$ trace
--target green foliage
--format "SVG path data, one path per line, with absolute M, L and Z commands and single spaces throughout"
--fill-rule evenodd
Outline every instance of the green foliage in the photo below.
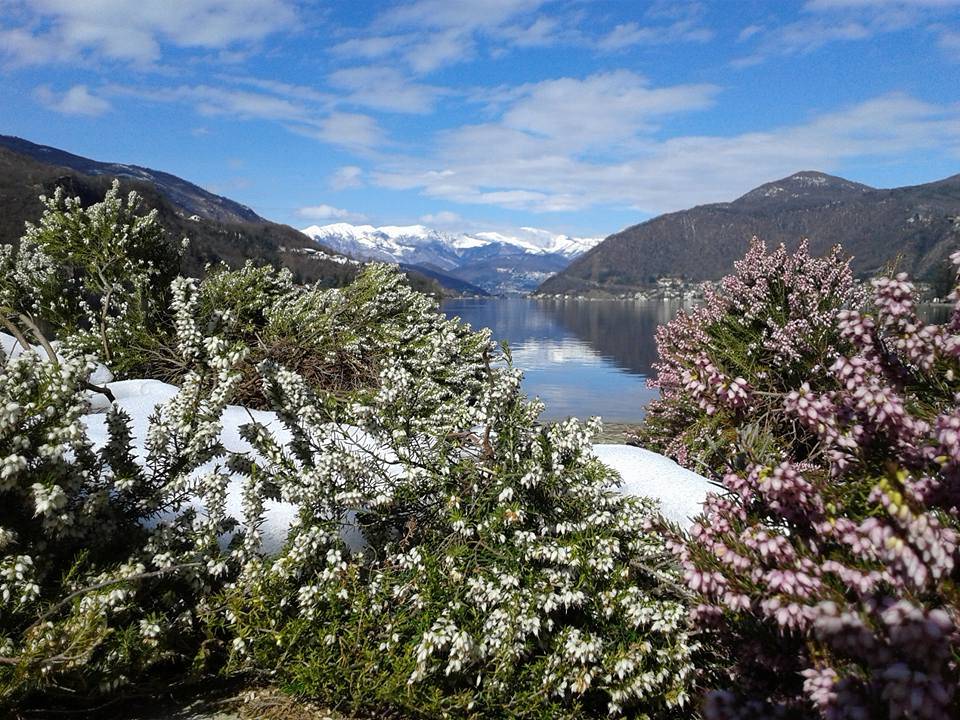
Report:
M 306 379 L 312 390 L 323 393 L 333 402 L 348 402 L 375 389 L 383 359 L 397 353 L 408 355 L 443 340 L 432 336 L 432 328 L 419 320 L 426 314 L 439 312 L 433 299 L 411 290 L 404 275 L 384 265 L 366 265 L 354 282 L 344 288 L 332 289 L 295 285 L 290 272 L 248 264 L 235 272 L 223 267 L 212 270 L 197 287 L 197 323 L 205 332 L 215 332 L 230 342 L 241 342 L 251 350 L 242 368 L 243 377 L 234 400 L 249 407 L 265 408 L 269 405 L 256 369 L 262 361 L 271 361 L 293 371 Z M 170 349 L 146 365 L 149 375 L 177 382 L 184 369 Z M 450 329 L 450 340 L 465 338 L 462 328 Z M 167 347 L 172 348 L 173 340 L 166 340 Z M 472 349 L 482 352 L 474 342 Z
M 282 558 L 253 568 L 225 597 L 224 631 L 235 635 L 231 668 L 265 670 L 296 692 L 351 711 L 387 708 L 420 717 L 572 717 L 617 716 L 688 717 L 696 661 L 706 655 L 689 633 L 679 576 L 662 540 L 650 527 L 657 517 L 652 503 L 614 493 L 612 473 L 588 452 L 591 429 L 571 422 L 544 429 L 534 423 L 543 406 L 523 402 L 513 371 L 482 370 L 471 409 L 460 395 L 441 401 L 412 434 L 406 421 L 358 408 L 346 418 L 318 403 L 297 378 L 278 372 L 272 376 L 277 408 L 292 441 L 285 449 L 264 429 L 250 429 L 252 443 L 269 462 L 246 467 L 249 486 L 274 487 L 306 508 Z M 443 391 L 426 375 L 404 376 L 386 372 L 378 398 L 439 397 Z M 372 448 L 373 458 L 357 457 L 354 442 Z

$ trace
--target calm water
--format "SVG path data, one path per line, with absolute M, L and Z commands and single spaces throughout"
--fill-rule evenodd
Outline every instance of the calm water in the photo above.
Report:
M 450 317 L 457 316 L 475 328 L 490 327 L 495 339 L 508 341 L 513 354 L 514 364 L 525 372 L 524 387 L 528 395 L 540 397 L 547 405 L 542 419 L 550 420 L 574 416 L 584 418 L 598 414 L 608 422 L 627 422 L 639 420 L 643 415 L 643 406 L 657 394 L 645 386 L 656 358 L 654 333 L 658 324 L 669 321 L 682 307 L 680 303 L 618 301 L 540 300 L 521 298 L 457 299 L 444 302 L 441 309 Z
M 525 371 L 524 386 L 528 395 L 540 397 L 546 404 L 544 420 L 600 415 L 608 422 L 632 422 L 642 418 L 644 405 L 657 395 L 645 385 L 656 357 L 654 334 L 657 326 L 672 319 L 683 307 L 679 302 L 592 301 L 578 300 L 538 300 L 522 298 L 492 298 L 488 299 L 457 299 L 445 301 L 441 308 L 450 317 L 457 316 L 476 328 L 491 327 L 494 338 L 510 343 L 515 366 Z M 942 323 L 948 319 L 950 308 L 942 306 L 920 306 L 920 316 L 925 322 Z

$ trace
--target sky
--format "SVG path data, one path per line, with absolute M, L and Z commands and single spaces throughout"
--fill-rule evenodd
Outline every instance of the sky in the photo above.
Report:
M 172 173 L 252 207 L 264 217 L 298 227 L 329 223 L 424 224 L 450 231 L 502 230 L 530 226 L 578 236 L 602 236 L 664 212 L 735 198 L 754 187 L 801 170 L 820 170 L 880 188 L 916 184 L 960 173 L 960 0 L 723 0 L 696 2 L 656 0 L 415 0 L 404 2 L 250 0 L 0 0 L 0 131 L 96 159 L 137 164 Z

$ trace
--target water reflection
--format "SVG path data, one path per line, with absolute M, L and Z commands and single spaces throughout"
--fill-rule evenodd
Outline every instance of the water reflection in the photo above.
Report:
M 645 385 L 656 357 L 654 335 L 657 325 L 671 319 L 681 307 L 678 303 L 640 303 L 629 301 L 534 300 L 522 298 L 496 299 L 458 299 L 445 302 L 442 307 L 447 316 L 458 316 L 475 327 L 490 327 L 495 338 L 507 341 L 512 349 L 515 365 L 525 371 L 524 387 L 528 394 L 538 396 L 547 404 L 544 419 L 600 415 L 609 422 L 629 422 L 641 419 L 644 405 L 657 395 Z
M 512 349 L 515 365 L 525 371 L 524 388 L 529 395 L 538 396 L 547 404 L 544 419 L 601 415 L 607 422 L 633 422 L 642 418 L 644 406 L 657 395 L 645 386 L 657 356 L 654 337 L 657 326 L 672 319 L 684 306 L 677 302 L 600 301 L 511 298 L 459 299 L 446 301 L 441 308 L 449 316 L 459 316 L 474 327 L 491 327 L 495 339 L 507 341 Z M 948 319 L 951 308 L 945 305 L 918 307 L 923 322 L 942 323 Z

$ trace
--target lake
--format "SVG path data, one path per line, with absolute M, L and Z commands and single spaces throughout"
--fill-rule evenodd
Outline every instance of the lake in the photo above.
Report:
M 672 319 L 683 306 L 680 302 L 593 301 L 569 299 L 487 298 L 483 299 L 453 299 L 442 302 L 442 310 L 450 317 L 457 316 L 475 328 L 490 327 L 495 339 L 508 341 L 515 366 L 524 371 L 524 389 L 530 397 L 539 396 L 547 406 L 542 419 L 552 420 L 575 416 L 583 418 L 598 414 L 609 423 L 632 422 L 642 419 L 644 406 L 658 394 L 645 386 L 657 354 L 653 335 L 657 326 Z
M 679 302 L 596 301 L 568 299 L 487 298 L 483 299 L 452 299 L 442 302 L 441 309 L 450 317 L 457 316 L 475 328 L 490 327 L 496 340 L 507 340 L 512 351 L 515 366 L 524 371 L 524 389 L 530 397 L 539 396 L 546 405 L 542 420 L 554 420 L 574 416 L 582 418 L 600 414 L 607 423 L 630 423 L 642 419 L 645 405 L 658 394 L 645 386 L 657 356 L 654 337 L 657 326 L 670 320 L 685 306 Z M 924 322 L 943 323 L 948 319 L 950 307 L 940 306 L 920 306 L 919 315 Z

